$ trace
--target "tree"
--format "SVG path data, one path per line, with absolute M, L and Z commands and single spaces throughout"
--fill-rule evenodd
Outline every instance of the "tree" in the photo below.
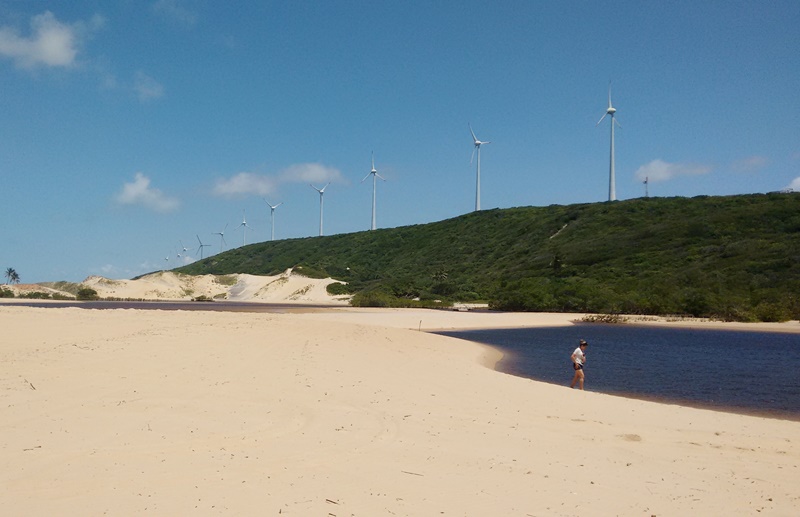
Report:
M 7 278 L 6 284 L 10 283 L 14 283 L 19 284 L 20 282 L 20 278 L 18 274 L 15 270 L 14 268 L 8 267 L 5 273 L 6 280 Z

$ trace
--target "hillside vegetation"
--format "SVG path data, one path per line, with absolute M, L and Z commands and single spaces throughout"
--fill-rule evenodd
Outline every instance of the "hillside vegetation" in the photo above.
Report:
M 397 305 L 414 298 L 426 300 L 488 301 L 492 307 L 507 310 L 650 314 L 681 314 L 747 321 L 778 321 L 799 318 L 800 302 L 800 194 L 775 194 L 722 197 L 671 198 L 643 198 L 618 202 L 486 210 L 435 223 L 357 233 L 259 243 L 229 251 L 175 270 L 190 274 L 243 274 L 272 275 L 299 265 L 307 276 L 337 278 L 348 285 L 333 284 L 332 289 L 354 293 L 353 304 Z

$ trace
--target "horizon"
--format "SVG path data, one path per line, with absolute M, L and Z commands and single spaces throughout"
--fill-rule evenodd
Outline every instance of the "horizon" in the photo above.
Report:
M 324 195 L 324 235 L 370 231 L 372 212 L 371 160 L 384 181 L 377 182 L 377 230 L 439 221 L 473 212 L 476 192 L 473 136 L 492 143 L 481 150 L 481 207 L 485 209 L 605 202 L 609 192 L 609 123 L 596 124 L 606 111 L 609 80 L 615 113 L 616 199 L 645 197 L 645 177 L 650 197 L 722 196 L 800 190 L 800 142 L 797 52 L 800 48 L 800 4 L 791 1 L 697 4 L 682 1 L 663 5 L 596 3 L 411 4 L 385 5 L 350 3 L 227 6 L 208 1 L 157 0 L 140 4 L 114 4 L 85 0 L 63 5 L 58 2 L 0 2 L 0 71 L 6 88 L 0 102 L 0 169 L 6 181 L 0 266 L 15 268 L 24 284 L 55 281 L 79 282 L 92 275 L 122 279 L 175 268 L 199 259 L 196 235 L 207 245 L 204 257 L 220 253 L 220 230 L 229 248 L 271 240 L 270 204 L 275 206 L 275 239 L 316 237 L 320 228 L 320 196 L 306 185 L 331 183 Z M 235 231 L 244 212 L 252 232 Z

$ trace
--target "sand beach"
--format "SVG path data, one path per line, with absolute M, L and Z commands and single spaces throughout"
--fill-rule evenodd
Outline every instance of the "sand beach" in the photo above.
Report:
M 7 515 L 295 515 L 299 516 L 464 515 L 795 515 L 800 501 L 800 423 L 654 403 L 574 390 L 502 374 L 491 369 L 498 353 L 480 345 L 419 331 L 429 329 L 569 325 L 576 315 L 522 314 L 343 308 L 282 314 L 170 311 L 55 309 L 1 306 L 2 345 L 0 353 L 0 502 Z M 782 327 L 795 332 L 796 322 Z

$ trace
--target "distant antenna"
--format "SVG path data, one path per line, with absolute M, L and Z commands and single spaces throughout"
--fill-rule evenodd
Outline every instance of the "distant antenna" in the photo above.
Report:
M 243 220 L 237 228 L 237 229 L 242 228 L 243 232 L 243 246 L 247 245 L 246 244 L 246 233 L 247 229 L 250 229 L 254 231 L 254 229 L 247 224 L 245 215 L 245 211 L 243 209 Z
M 649 179 L 647 176 L 643 182 L 643 183 L 645 187 L 645 196 L 646 198 L 649 197 L 648 187 Z
M 372 209 L 371 230 L 376 230 L 376 178 L 379 178 L 385 181 L 385 178 L 379 175 L 375 168 L 374 161 L 374 151 L 372 154 L 372 168 L 370 172 L 362 180 L 362 184 L 371 174 L 373 177 L 373 186 L 372 205 Z
M 324 192 L 328 185 L 330 185 L 330 181 L 329 183 L 320 189 L 319 189 L 313 185 L 309 185 L 319 193 L 320 199 L 320 213 L 319 232 L 319 236 L 323 236 L 323 200 Z
M 196 254 L 199 253 L 200 255 L 201 261 L 203 258 L 203 249 L 204 247 L 208 247 L 212 246 L 209 244 L 205 244 L 200 240 L 199 235 L 196 235 L 197 239 L 199 243 L 199 246 Z
M 479 211 L 480 209 L 480 150 L 482 145 L 492 143 L 489 141 L 482 141 L 478 140 L 470 124 L 468 124 L 474 143 L 473 153 L 470 162 L 471 164 L 477 151 L 476 187 L 476 194 L 475 211 Z
M 265 198 L 264 201 L 270 206 L 271 212 L 270 210 L 271 222 L 271 241 L 274 241 L 274 217 L 275 209 L 283 204 L 283 202 L 279 203 L 276 205 L 271 205 Z
M 212 234 L 221 236 L 220 237 L 220 253 L 222 253 L 223 249 L 223 245 L 227 244 L 224 238 L 224 234 L 225 230 L 227 230 L 228 225 L 226 222 L 226 226 L 222 232 L 215 232 Z
M 596 128 L 600 124 L 607 115 L 609 115 L 611 120 L 610 155 L 609 178 L 609 201 L 616 201 L 615 182 L 615 159 L 614 136 L 614 125 L 621 127 L 621 125 L 616 121 L 615 116 L 616 109 L 612 106 L 611 99 L 611 84 L 609 81 L 608 96 L 608 106 L 605 114 L 601 118 L 596 125 Z

